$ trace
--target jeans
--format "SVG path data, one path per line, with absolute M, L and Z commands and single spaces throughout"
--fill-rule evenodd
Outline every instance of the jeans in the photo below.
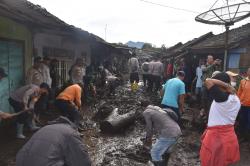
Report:
M 176 138 L 165 138 L 161 137 L 157 139 L 155 144 L 153 146 L 151 150 L 151 155 L 152 161 L 161 161 L 162 159 L 162 155 L 168 150 L 170 146 L 174 145 L 176 142 Z
M 75 123 L 77 127 L 79 126 L 81 118 L 80 112 L 70 103 L 70 101 L 59 99 L 58 98 L 55 102 L 55 106 L 59 109 L 60 112 L 62 112 L 62 115 L 66 117 L 71 121 Z

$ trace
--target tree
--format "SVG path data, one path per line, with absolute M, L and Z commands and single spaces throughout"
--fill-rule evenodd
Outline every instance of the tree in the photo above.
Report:
M 141 48 L 144 49 L 152 49 L 152 44 L 150 43 L 144 43 L 143 47 Z

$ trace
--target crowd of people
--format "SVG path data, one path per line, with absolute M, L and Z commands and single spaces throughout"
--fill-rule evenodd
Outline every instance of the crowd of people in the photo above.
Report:
M 33 65 L 28 71 L 26 80 L 26 84 L 10 93 L 9 102 L 15 112 L 14 114 L 0 112 L 0 119 L 6 119 L 16 117 L 16 137 L 20 139 L 26 139 L 23 130 L 25 123 L 33 131 L 38 130 L 17 154 L 17 166 L 54 165 L 65 165 L 69 166 L 92 165 L 87 152 L 85 146 L 80 137 L 81 125 L 81 116 L 80 112 L 90 84 L 94 94 L 96 93 L 94 85 L 90 83 L 91 77 L 91 68 L 86 68 L 83 58 L 78 58 L 69 71 L 69 80 L 64 88 L 57 93 L 53 93 L 53 88 L 57 87 L 58 78 L 57 78 L 54 65 L 55 61 L 45 56 L 44 58 L 36 57 Z M 200 152 L 201 166 L 225 166 L 239 161 L 240 156 L 238 139 L 235 132 L 235 124 L 239 116 L 239 132 L 241 137 L 248 138 L 250 129 L 250 68 L 248 69 L 246 78 L 241 77 L 237 74 L 230 71 L 224 72 L 220 71 L 221 61 L 218 59 L 214 60 L 212 55 L 208 55 L 206 62 L 200 61 L 196 69 L 196 76 L 194 81 L 197 100 L 200 105 L 200 109 L 207 117 L 207 127 L 203 133 Z M 170 153 L 170 150 L 177 142 L 182 133 L 181 130 L 182 126 L 181 119 L 182 114 L 185 113 L 184 107 L 187 94 L 185 78 L 190 76 L 181 69 L 174 72 L 176 77 L 172 77 L 173 73 L 168 73 L 164 81 L 164 68 L 172 70 L 170 65 L 165 67 L 159 58 L 148 59 L 140 65 L 139 61 L 134 54 L 128 61 L 128 66 L 130 77 L 131 88 L 139 82 L 141 73 L 144 86 L 147 92 L 152 93 L 156 92 L 160 94 L 162 99 L 158 106 L 148 105 L 143 113 L 146 124 L 146 134 L 144 143 L 144 147 L 150 150 L 153 165 L 160 166 L 166 165 L 167 161 L 162 156 L 167 153 Z M 60 112 L 62 116 L 40 129 L 36 124 L 39 120 L 39 115 L 43 112 L 48 109 L 48 104 L 52 97 L 55 106 Z M 115 93 L 116 83 L 119 79 L 104 66 L 98 66 L 100 86 L 107 86 L 110 94 Z M 4 69 L 0 68 L 0 80 L 7 76 Z M 157 132 L 156 142 L 152 145 L 153 136 Z
M 195 90 L 196 100 L 199 105 L 200 113 L 205 116 L 206 128 L 202 136 L 202 141 L 200 153 L 201 166 L 224 166 L 232 164 L 240 160 L 240 156 L 238 138 L 235 131 L 236 127 L 239 138 L 248 139 L 249 135 L 250 127 L 249 123 L 250 119 L 249 113 L 250 109 L 249 97 L 250 91 L 249 81 L 250 75 L 250 67 L 246 73 L 246 79 L 238 74 L 230 71 L 224 72 L 221 71 L 221 59 L 214 60 L 213 55 L 208 55 L 206 62 L 201 60 L 195 71 L 196 76 L 192 85 L 195 85 Z M 167 79 L 165 83 L 162 83 L 164 77 L 163 70 L 163 64 L 158 59 L 154 59 L 150 63 L 147 59 L 141 66 L 142 75 L 144 86 L 147 86 L 148 90 L 158 92 L 162 82 L 161 92 L 162 97 L 161 108 L 156 106 L 148 106 L 143 114 L 146 122 L 146 132 L 147 130 L 145 145 L 147 147 L 152 145 L 152 131 L 155 130 L 159 135 L 151 150 L 151 156 L 154 164 L 159 166 L 167 164 L 161 156 L 175 143 L 181 133 L 180 129 L 181 123 L 181 116 L 184 112 L 184 101 L 187 94 L 187 89 L 192 89 L 192 87 L 188 88 L 185 86 L 190 86 L 185 80 L 186 77 L 192 76 L 180 69 L 176 71 L 176 78 L 171 77 L 172 73 L 167 72 Z M 139 64 L 137 58 L 133 57 L 129 60 L 130 74 L 130 83 L 138 82 L 138 78 Z M 173 64 L 166 65 L 167 71 L 173 71 Z M 238 120 L 239 125 L 236 125 Z

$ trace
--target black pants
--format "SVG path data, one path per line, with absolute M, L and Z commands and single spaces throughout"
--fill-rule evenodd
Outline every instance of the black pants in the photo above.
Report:
M 241 106 L 241 108 L 239 112 L 239 123 L 240 127 L 239 125 L 240 133 L 242 134 L 246 134 L 244 133 L 250 132 L 250 107 L 248 106 Z
M 139 83 L 139 76 L 138 72 L 134 73 L 131 73 L 130 76 L 130 81 L 131 85 L 134 81 L 138 83 Z
M 70 121 L 74 122 L 78 127 L 80 122 L 81 117 L 80 112 L 70 103 L 71 102 L 66 100 L 60 99 L 56 99 L 55 104 L 55 105 L 59 110 L 62 114 L 63 116 L 67 117 Z
M 143 75 L 143 80 L 144 86 L 148 86 L 146 85 L 150 82 L 148 82 L 149 78 L 149 74 L 143 74 L 142 77 Z
M 44 93 L 44 95 L 43 93 L 35 104 L 34 108 L 34 112 L 37 114 L 39 114 L 43 113 L 48 109 L 49 95 Z
M 24 104 L 20 102 L 16 101 L 11 98 L 9 98 L 9 102 L 10 104 L 13 108 L 16 113 L 17 113 L 24 110 Z M 23 113 L 17 116 L 17 122 L 21 124 L 25 124 L 27 121 L 29 117 L 29 115 L 26 111 L 25 113 Z
M 153 89 L 156 91 L 156 92 L 160 90 L 161 88 L 161 76 L 150 75 L 149 78 L 149 82 L 148 87 L 151 92 Z
M 155 88 L 155 90 L 156 92 L 160 90 L 161 86 L 161 76 L 159 76 L 153 75 L 152 77 L 152 81 L 153 85 Z
M 202 87 L 201 102 L 202 107 L 205 111 L 206 115 L 210 114 L 209 113 L 210 108 L 213 100 L 212 99 L 209 94 L 209 92 L 206 87 Z

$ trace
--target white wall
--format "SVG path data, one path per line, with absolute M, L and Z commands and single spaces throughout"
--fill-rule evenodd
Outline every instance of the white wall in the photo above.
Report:
M 80 57 L 82 52 L 86 52 L 86 61 L 87 65 L 89 65 L 91 60 L 90 55 L 91 55 L 91 51 L 90 46 L 88 43 L 80 42 L 73 41 L 73 40 L 66 37 L 55 35 L 48 34 L 44 33 L 36 33 L 34 36 L 34 47 L 37 51 L 37 55 L 42 57 L 43 51 L 43 47 L 49 47 L 61 49 L 72 50 L 74 51 L 74 57 L 72 57 L 72 64 L 76 58 L 76 57 Z

